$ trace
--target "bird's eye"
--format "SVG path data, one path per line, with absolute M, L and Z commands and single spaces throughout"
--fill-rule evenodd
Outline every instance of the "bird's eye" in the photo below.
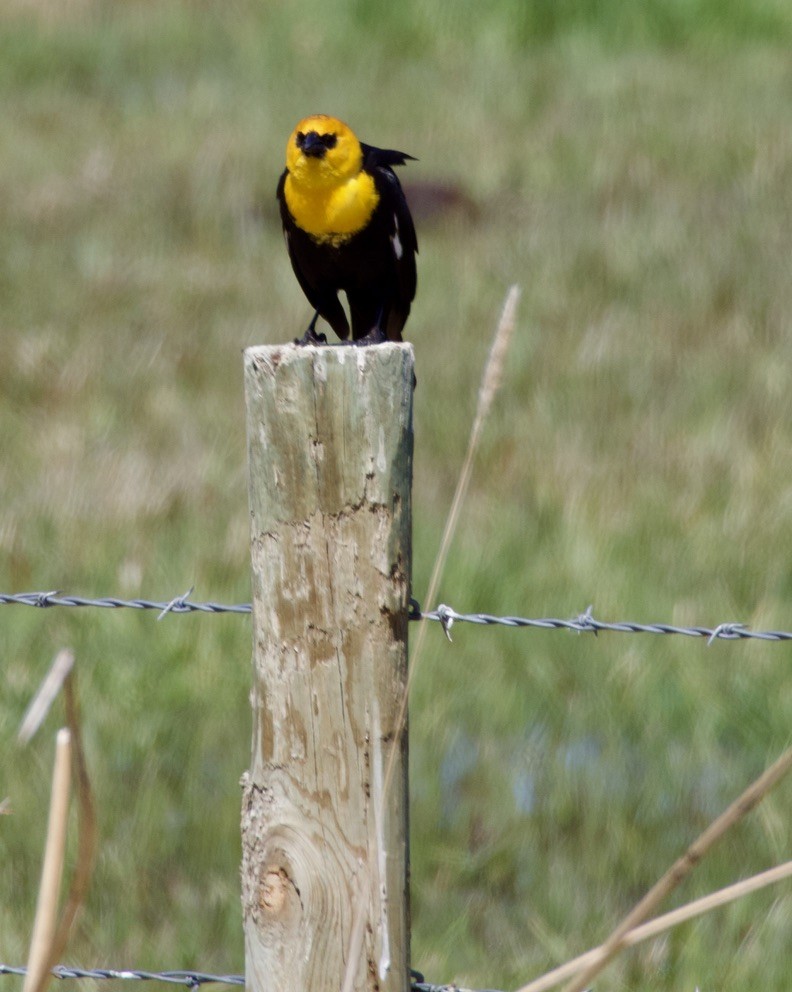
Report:
M 305 139 L 305 135 L 303 132 L 299 131 L 296 136 L 296 143 L 298 147 L 302 147 Z
M 334 132 L 323 136 L 323 143 L 327 149 L 331 149 L 335 147 L 337 143 L 337 136 Z

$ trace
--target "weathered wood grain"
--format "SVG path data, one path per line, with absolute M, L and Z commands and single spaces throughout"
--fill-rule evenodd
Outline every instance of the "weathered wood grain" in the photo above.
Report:
M 363 949 L 355 971 L 355 990 L 406 990 L 409 947 L 406 729 L 395 725 L 406 684 L 407 620 L 411 557 L 412 405 L 413 359 L 410 345 L 385 344 L 371 347 L 256 347 L 245 352 L 250 492 L 254 652 L 252 763 L 243 781 L 243 901 L 248 989 L 258 992 L 338 992 L 345 972 L 356 902 L 364 892 L 365 923 Z M 389 752 L 396 747 L 391 782 L 385 782 Z

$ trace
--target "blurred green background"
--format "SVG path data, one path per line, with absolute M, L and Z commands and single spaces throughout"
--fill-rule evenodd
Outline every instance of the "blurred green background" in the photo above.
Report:
M 572 617 L 592 602 L 597 618 L 712 625 L 737 619 L 759 628 L 792 627 L 792 277 L 792 8 L 779 0 L 563 0 L 347 2 L 7 0 L 0 24 L 0 588 L 170 599 L 195 584 L 194 598 L 233 602 L 249 599 L 242 348 L 292 339 L 310 317 L 285 255 L 273 197 L 287 136 L 300 116 L 321 110 L 346 119 L 364 140 L 418 156 L 402 173 L 420 234 L 419 291 L 407 332 L 417 358 L 413 590 L 422 602 L 466 444 L 483 363 L 507 286 L 517 281 L 524 291 L 506 378 L 488 425 L 439 597 L 459 610 Z M 790 646 L 619 635 L 590 636 L 457 626 L 453 646 L 433 627 L 411 696 L 413 961 L 431 980 L 507 989 L 596 943 L 692 839 L 790 740 Z M 57 715 L 25 750 L 16 745 L 18 722 L 57 648 L 75 649 L 90 767 L 99 803 L 101 847 L 95 882 L 66 959 L 84 966 L 242 970 L 238 778 L 249 760 L 250 621 L 242 618 L 7 608 L 1 610 L 0 798 L 9 797 L 14 815 L 0 818 L 0 961 L 24 962 L 37 889 Z M 597 989 L 788 990 L 792 959 L 792 893 L 787 883 L 624 954 Z M 720 845 L 674 898 L 674 905 L 790 857 L 792 787 L 786 783 Z

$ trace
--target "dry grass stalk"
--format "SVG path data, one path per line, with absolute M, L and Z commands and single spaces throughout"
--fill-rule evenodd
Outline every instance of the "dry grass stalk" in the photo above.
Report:
M 516 324 L 516 312 L 521 290 L 516 284 L 511 286 L 506 296 L 480 386 L 476 413 L 470 435 L 466 454 L 442 537 L 440 548 L 436 557 L 427 593 L 426 601 L 430 608 L 434 600 L 467 491 L 474 461 L 484 424 L 502 380 L 504 363 Z M 393 741 L 398 739 L 406 718 L 410 689 L 422 651 L 428 625 L 426 620 L 421 620 L 415 647 L 411 655 L 405 694 L 400 707 L 397 732 Z M 385 786 L 383 793 L 387 794 L 391 779 L 396 743 L 390 749 L 384 780 Z
M 504 303 L 480 386 L 476 413 L 470 435 L 466 454 L 442 537 L 440 548 L 435 560 L 426 599 L 430 607 L 434 600 L 468 487 L 474 460 L 484 424 L 502 380 L 504 362 L 516 323 L 516 310 L 520 295 L 520 286 L 514 285 L 509 289 Z M 421 620 L 415 647 L 411 655 L 406 689 L 399 713 L 398 729 L 394 739 L 397 740 L 405 721 L 410 688 L 422 650 L 427 628 L 427 620 Z M 387 794 L 391 778 L 396 744 L 391 747 L 384 778 L 385 786 L 383 793 Z
M 625 946 L 630 947 L 657 936 L 665 931 L 777 882 L 792 877 L 792 860 L 783 864 L 719 890 L 654 919 L 630 931 L 625 937 Z M 576 974 L 583 968 L 599 960 L 604 947 L 597 947 L 583 954 L 524 986 L 517 992 L 544 992 Z
M 54 965 L 65 949 L 73 924 L 86 897 L 93 870 L 97 841 L 97 825 L 92 791 L 82 742 L 80 717 L 76 688 L 76 671 L 72 670 L 64 682 L 65 705 L 68 726 L 71 733 L 73 749 L 73 761 L 79 818 L 77 861 L 75 865 L 68 894 L 51 947 L 50 967 Z
M 482 430 L 496 394 L 501 384 L 505 360 L 516 324 L 516 313 L 521 291 L 518 285 L 512 285 L 507 293 L 480 386 L 476 413 L 469 438 L 466 454 L 442 537 L 441 544 L 434 565 L 426 598 L 429 609 L 433 604 L 470 481 L 474 459 L 480 441 Z M 428 623 L 424 620 L 420 625 L 415 648 L 412 652 L 409 679 L 414 675 L 418 658 L 422 650 Z
M 18 732 L 18 742 L 25 744 L 31 740 L 41 725 L 65 681 L 74 664 L 74 653 L 68 649 L 61 649 L 56 655 L 49 670 L 27 710 L 24 716 Z
M 48 982 L 53 939 L 55 934 L 58 909 L 58 899 L 64 864 L 70 784 L 71 734 L 66 727 L 58 731 L 56 738 L 56 752 L 52 784 L 50 808 L 43 866 L 23 992 L 42 992 Z
M 81 724 L 77 695 L 73 652 L 63 648 L 57 654 L 49 671 L 25 714 L 17 738 L 23 743 L 27 743 L 39 729 L 59 691 L 63 688 L 68 729 L 62 733 L 70 734 L 79 816 L 78 847 L 77 858 L 67 898 L 57 926 L 51 920 L 47 931 L 46 956 L 36 968 L 44 977 L 64 951 L 73 923 L 86 896 L 92 874 L 97 838 L 97 827 L 93 796 L 82 743 Z M 37 955 L 44 954 L 44 941 L 42 937 Z M 30 980 L 31 968 L 29 964 L 27 976 Z M 57 910 L 57 893 L 53 910 Z
M 623 920 L 598 951 L 597 958 L 588 965 L 564 988 L 564 992 L 582 992 L 586 987 L 627 944 L 627 935 L 642 923 L 652 914 L 663 899 L 684 880 L 720 838 L 755 807 L 792 767 L 792 747 L 787 750 L 718 817 L 710 824 L 684 854 L 661 878 Z

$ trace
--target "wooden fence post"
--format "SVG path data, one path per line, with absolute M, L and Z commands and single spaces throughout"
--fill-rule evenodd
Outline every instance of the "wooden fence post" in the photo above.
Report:
M 246 985 L 249 992 L 341 992 L 355 930 L 363 944 L 351 971 L 354 992 L 405 992 L 409 985 L 408 829 L 407 824 L 407 732 L 396 724 L 406 686 L 408 607 L 411 567 L 412 412 L 413 356 L 411 346 L 389 343 L 368 347 L 255 347 L 244 353 L 250 490 L 253 617 L 253 733 L 251 769 L 243 778 L 242 837 L 242 895 L 246 951 Z M 393 747 L 391 775 L 386 772 Z

